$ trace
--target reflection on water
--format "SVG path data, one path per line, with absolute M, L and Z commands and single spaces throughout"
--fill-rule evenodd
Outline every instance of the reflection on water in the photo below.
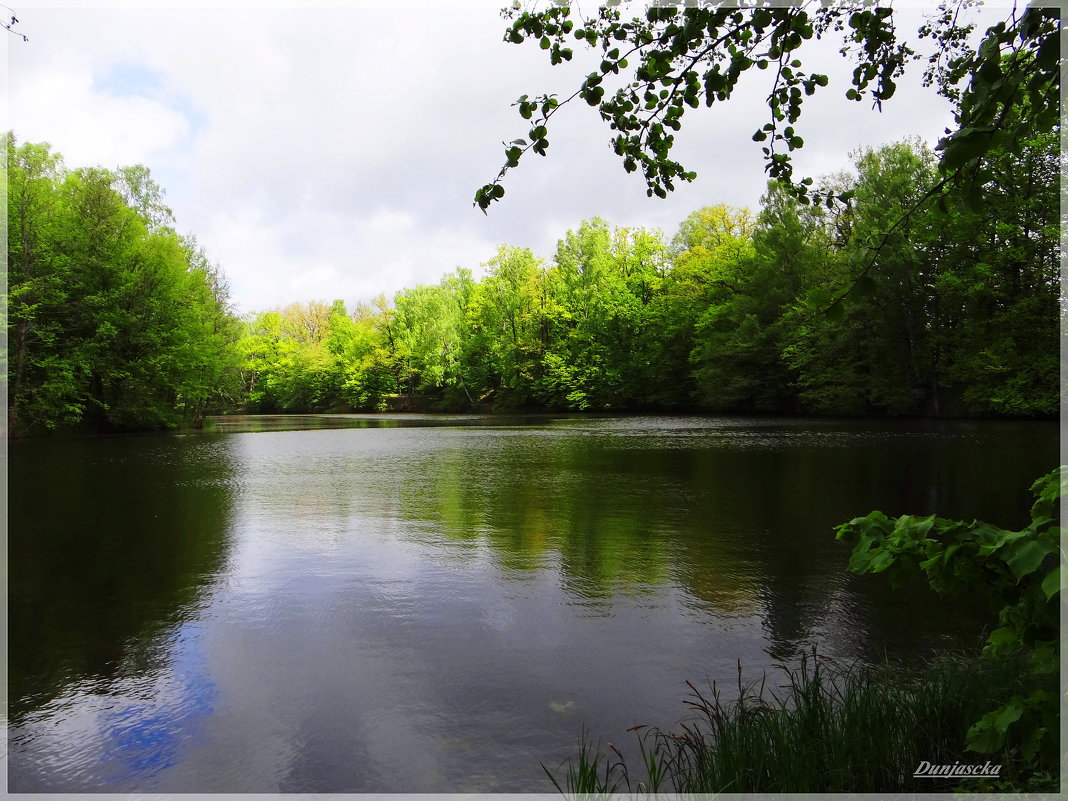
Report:
M 238 433 L 280 431 L 300 431 L 360 428 L 436 427 L 447 426 L 488 427 L 518 425 L 529 425 L 536 420 L 573 419 L 580 416 L 574 414 L 566 415 L 515 415 L 499 414 L 495 415 L 436 413 L 384 413 L 368 414 L 346 413 L 306 414 L 219 415 L 207 418 L 204 429 L 211 433 Z
M 15 445 L 11 450 L 11 677 L 10 786 L 13 791 L 217 792 L 546 791 L 540 761 L 551 766 L 571 753 L 580 728 L 619 744 L 634 723 L 671 725 L 684 715 L 685 680 L 731 679 L 739 659 L 750 669 L 792 658 L 813 644 L 837 655 L 909 657 L 949 645 L 973 645 L 986 616 L 966 603 L 950 606 L 918 592 L 890 593 L 880 581 L 846 576 L 847 550 L 833 540 L 833 525 L 873 509 L 984 518 L 1011 527 L 1025 522 L 1028 484 L 1057 460 L 1055 424 L 795 421 L 761 419 L 544 416 L 529 419 L 394 415 L 217 419 L 214 434 Z
M 176 438 L 121 438 L 95 441 L 16 443 L 9 452 L 12 464 L 9 491 L 9 713 L 13 724 L 10 782 L 16 791 L 24 779 L 28 790 L 91 786 L 130 775 L 150 775 L 176 763 L 181 741 L 196 736 L 196 720 L 210 713 L 212 688 L 210 676 L 196 665 L 197 618 L 225 565 L 232 502 L 227 442 Z M 19 758 L 24 742 L 48 741 L 55 748 L 34 752 L 33 761 Z

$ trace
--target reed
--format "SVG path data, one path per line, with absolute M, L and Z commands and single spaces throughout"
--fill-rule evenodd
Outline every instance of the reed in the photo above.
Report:
M 591 746 L 584 732 L 577 759 L 569 760 L 562 783 L 546 770 L 558 790 L 568 793 L 659 792 L 696 793 L 860 792 L 1039 791 L 1057 789 L 1057 766 L 1024 765 L 1013 747 L 993 755 L 965 751 L 965 732 L 986 712 L 1014 696 L 1034 690 L 1022 685 L 1030 680 L 1015 658 L 998 660 L 944 656 L 917 669 L 839 662 L 812 652 L 791 667 L 780 665 L 755 681 L 745 682 L 739 665 L 736 691 L 728 694 L 714 682 L 703 691 L 690 684 L 691 696 L 685 701 L 692 713 L 675 732 L 638 726 L 642 773 L 633 773 L 621 753 L 613 747 L 609 755 Z M 913 775 L 920 763 L 980 765 L 987 761 L 1002 766 L 998 780 L 963 778 L 918 778 Z

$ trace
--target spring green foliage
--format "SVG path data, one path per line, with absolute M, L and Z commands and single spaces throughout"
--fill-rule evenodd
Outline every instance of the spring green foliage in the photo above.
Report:
M 193 239 L 175 234 L 171 212 L 161 203 L 162 191 L 144 167 L 68 170 L 46 144 L 17 144 L 11 134 L 5 135 L 8 187 L 8 358 L 9 428 L 15 435 L 72 427 L 82 430 L 153 428 L 200 422 L 205 414 L 233 403 L 238 363 L 235 350 L 236 322 L 229 310 L 226 281 Z
M 773 681 L 744 682 L 739 665 L 737 692 L 731 693 L 715 683 L 702 692 L 691 685 L 690 718 L 675 731 L 637 726 L 641 764 L 636 772 L 618 749 L 600 750 L 583 733 L 578 754 L 562 767 L 562 777 L 545 768 L 554 786 L 563 793 L 834 793 L 1056 791 L 1057 758 L 1027 761 L 1017 749 L 1003 746 L 980 755 L 965 748 L 965 730 L 990 705 L 1033 690 L 1036 678 L 1020 671 L 1019 658 L 976 659 L 944 656 L 913 672 L 892 666 L 839 663 L 811 653 L 793 668 L 779 666 Z M 911 775 L 923 761 L 938 765 L 1000 765 L 999 776 L 992 779 L 953 778 L 932 780 Z
M 983 653 L 992 659 L 1020 652 L 1026 655 L 1025 671 L 1035 677 L 1049 677 L 1049 686 L 1039 686 L 1026 695 L 1019 694 L 989 710 L 968 730 L 968 748 L 981 753 L 998 752 L 1011 741 L 1027 762 L 1056 759 L 1058 734 L 1056 679 L 1059 663 L 1059 595 L 1061 587 L 1061 557 L 1059 546 L 1062 530 L 1057 524 L 1059 502 L 1068 489 L 1068 467 L 1062 467 L 1037 480 L 1031 488 L 1036 499 L 1032 507 L 1030 525 L 1016 532 L 978 521 L 967 523 L 931 516 L 890 518 L 878 511 L 839 526 L 837 538 L 855 544 L 848 569 L 856 573 L 884 573 L 895 587 L 922 576 L 937 593 L 962 593 L 981 589 L 999 612 L 999 627 L 990 633 Z
M 418 399 L 422 408 L 457 409 L 533 407 L 580 410 L 685 408 L 732 412 L 1049 416 L 1057 411 L 1059 326 L 1056 198 L 1058 149 L 1055 134 L 1035 135 L 1020 150 L 992 149 L 985 212 L 952 206 L 943 212 L 926 192 L 940 180 L 934 153 L 918 142 L 902 142 L 856 153 L 854 170 L 824 180 L 820 185 L 850 199 L 831 208 L 801 203 L 783 183 L 771 182 L 758 212 L 712 205 L 689 214 L 671 239 L 654 230 L 614 228 L 602 219 L 588 220 L 564 235 L 548 264 L 526 248 L 501 246 L 480 277 L 461 267 L 434 285 L 411 288 L 348 313 L 342 304 L 297 304 L 255 317 L 241 343 L 249 411 L 308 411 L 385 408 L 392 395 Z
M 742 4 L 708 0 L 698 3 L 652 3 L 626 17 L 617 1 L 604 4 L 595 15 L 575 21 L 570 4 L 558 3 L 530 11 L 517 2 L 503 14 L 512 21 L 503 38 L 512 43 L 536 42 L 554 66 L 573 59 L 573 45 L 593 51 L 595 67 L 570 97 L 522 95 L 514 104 L 529 127 L 526 137 L 505 143 L 505 162 L 495 179 L 477 190 L 474 203 L 484 211 L 504 196 L 503 178 L 529 151 L 546 156 L 553 116 L 577 99 L 595 108 L 614 133 L 611 142 L 627 173 L 641 169 L 651 196 L 665 197 L 679 181 L 693 181 L 697 175 L 670 157 L 686 111 L 728 102 L 757 71 L 774 76 L 766 97 L 770 120 L 751 136 L 762 145 L 766 172 L 802 202 L 848 202 L 849 194 L 826 186 L 813 191 L 811 178 L 793 180 L 792 154 L 805 144 L 798 127 L 805 100 L 829 85 L 829 76 L 804 69 L 803 61 L 815 40 L 839 38 L 841 54 L 856 63 L 845 96 L 856 103 L 868 98 L 878 109 L 895 94 L 898 80 L 910 64 L 923 58 L 899 35 L 893 7 L 836 1 L 814 4 Z M 927 58 L 924 80 L 957 105 L 957 128 L 940 141 L 942 181 L 931 194 L 951 185 L 966 198 L 976 196 L 987 181 L 985 157 L 994 148 L 1016 149 L 1034 130 L 1048 130 L 1057 124 L 1059 81 L 1059 9 L 1035 4 L 989 28 L 976 49 L 970 45 L 972 0 L 944 0 L 916 32 L 914 44 L 928 38 L 935 53 Z

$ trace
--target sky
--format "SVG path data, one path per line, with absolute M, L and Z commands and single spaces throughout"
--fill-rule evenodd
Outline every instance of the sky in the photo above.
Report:
M 164 189 L 180 233 L 193 235 L 227 275 L 236 311 L 250 314 L 299 301 L 343 299 L 348 305 L 422 283 L 434 283 L 458 266 L 482 274 L 500 244 L 528 247 L 548 261 L 566 231 L 597 215 L 618 226 L 659 228 L 670 238 L 689 212 L 716 203 L 756 208 L 766 183 L 760 148 L 750 137 L 767 119 L 765 73 L 748 74 L 730 103 L 688 111 L 673 156 L 699 176 L 664 200 L 647 197 L 640 173 L 626 174 L 610 147 L 609 127 L 581 100 L 554 116 L 547 157 L 530 154 L 505 179 L 506 196 L 485 215 L 472 205 L 475 189 L 493 179 L 504 160 L 502 142 L 526 135 L 528 127 L 512 105 L 521 94 L 571 94 L 597 62 L 576 47 L 576 62 L 553 68 L 536 44 L 504 44 L 499 0 L 385 5 L 362 2 L 324 2 L 320 8 L 230 1 L 206 7 L 152 8 L 136 3 L 18 3 L 18 28 L 30 41 L 4 34 L 6 101 L 0 112 L 19 142 L 49 142 L 69 167 L 144 164 Z M 918 135 L 933 145 L 952 121 L 951 108 L 933 90 L 919 86 L 919 64 L 881 112 L 844 99 L 851 69 L 832 42 L 819 42 L 804 64 L 830 73 L 830 85 L 806 101 L 798 132 L 807 143 L 794 160 L 799 174 L 817 177 L 850 168 L 850 152 Z M 921 13 L 916 4 L 901 10 L 900 28 L 916 30 Z

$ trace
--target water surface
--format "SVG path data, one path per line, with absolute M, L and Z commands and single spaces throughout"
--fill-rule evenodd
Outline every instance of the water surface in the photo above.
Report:
M 580 729 L 629 750 L 627 728 L 639 723 L 669 726 L 685 717 L 686 681 L 732 683 L 739 662 L 748 676 L 813 647 L 840 657 L 909 659 L 946 647 L 973 647 L 988 617 L 969 603 L 947 603 L 919 591 L 891 593 L 877 577 L 852 578 L 843 571 L 849 549 L 834 541 L 833 526 L 872 509 L 982 519 L 1015 528 L 1027 522 L 1028 484 L 1057 463 L 1056 424 L 661 417 L 332 416 L 220 418 L 199 434 L 12 444 L 10 451 L 10 674 L 9 787 L 14 792 L 510 792 L 550 790 L 539 763 L 555 766 L 574 751 Z

